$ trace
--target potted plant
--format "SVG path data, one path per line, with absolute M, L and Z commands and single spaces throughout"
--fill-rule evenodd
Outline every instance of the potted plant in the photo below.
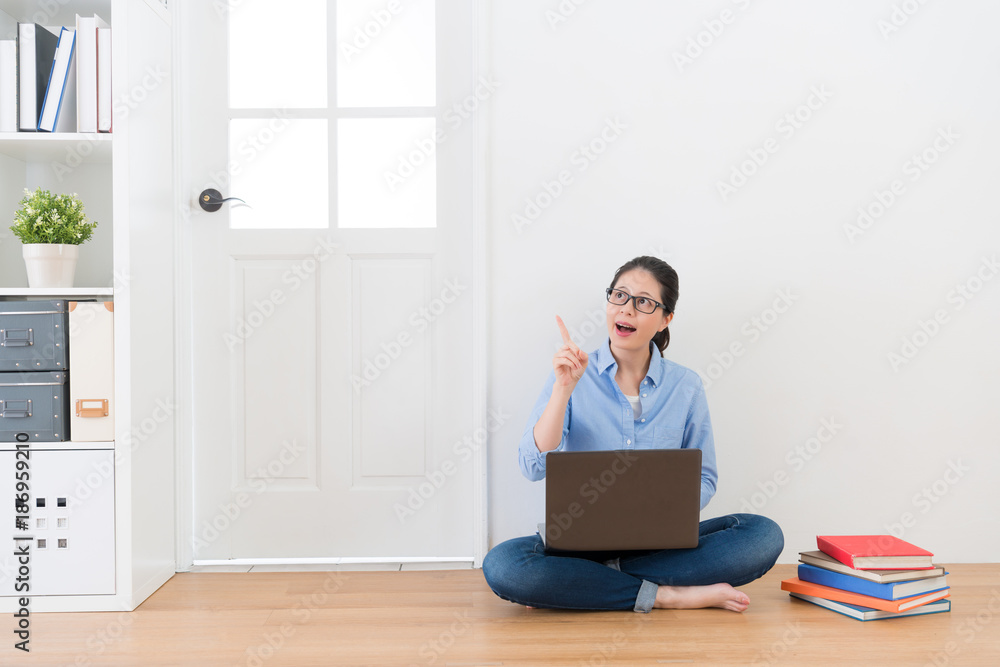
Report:
M 85 214 L 83 205 L 77 195 L 54 194 L 39 187 L 33 192 L 26 189 L 10 229 L 23 244 L 23 255 L 27 271 L 29 287 L 72 287 L 78 254 L 79 245 L 90 239 L 97 222 L 89 222 Z

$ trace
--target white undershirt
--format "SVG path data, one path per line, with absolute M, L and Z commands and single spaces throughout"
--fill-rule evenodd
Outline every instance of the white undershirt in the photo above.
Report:
M 640 401 L 638 395 L 633 396 L 625 395 L 632 407 L 635 419 L 637 419 L 641 416 L 642 410 Z

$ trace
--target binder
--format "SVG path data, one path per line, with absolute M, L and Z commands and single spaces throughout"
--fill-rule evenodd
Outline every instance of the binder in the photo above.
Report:
M 16 132 L 18 128 L 18 101 L 17 78 L 17 40 L 1 40 L 0 45 L 0 132 Z
M 98 132 L 98 30 L 109 28 L 108 24 L 96 14 L 90 17 L 76 16 L 77 52 L 76 84 L 77 88 L 77 132 Z
M 113 128 L 112 103 L 112 85 L 111 81 L 112 65 L 112 43 L 111 28 L 98 27 L 97 59 L 98 67 L 97 73 L 98 127 L 98 132 L 112 132 Z
M 76 127 L 76 112 L 75 31 L 62 27 L 45 96 L 39 116 L 38 131 L 52 132 L 57 131 L 74 131 Z
M 33 23 L 19 23 L 18 30 L 19 126 L 20 131 L 37 131 L 39 116 L 46 92 L 50 73 L 58 43 L 57 35 L 43 26 Z

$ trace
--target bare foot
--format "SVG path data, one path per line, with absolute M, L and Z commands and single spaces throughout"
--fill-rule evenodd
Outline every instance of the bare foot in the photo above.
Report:
M 662 585 L 658 587 L 654 608 L 690 609 L 695 608 L 718 607 L 741 613 L 749 606 L 749 597 L 725 582 L 706 586 L 666 586 Z

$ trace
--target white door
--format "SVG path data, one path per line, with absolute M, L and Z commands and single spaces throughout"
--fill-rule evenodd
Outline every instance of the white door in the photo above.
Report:
M 183 169 L 193 205 L 185 220 L 189 256 L 194 560 L 261 558 L 473 557 L 475 550 L 474 457 L 457 445 L 474 432 L 472 244 L 472 113 L 491 93 L 489 82 L 474 79 L 472 3 L 461 1 L 214 0 L 183 5 Z M 193 204 L 205 187 L 245 200 L 249 207 L 228 201 L 216 212 L 205 212 Z

